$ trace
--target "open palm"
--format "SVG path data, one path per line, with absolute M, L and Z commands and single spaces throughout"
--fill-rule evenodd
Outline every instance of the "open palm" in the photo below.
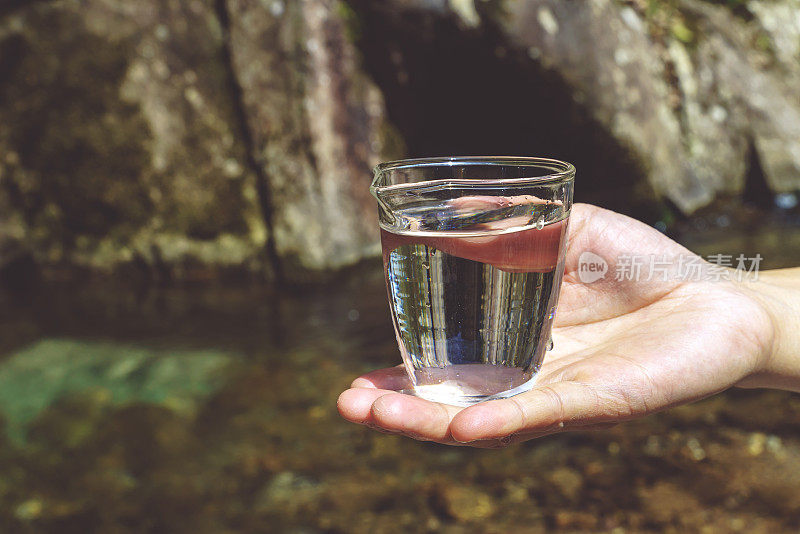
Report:
M 694 258 L 689 251 L 643 223 L 607 210 L 578 203 L 572 208 L 564 279 L 553 334 L 555 349 L 547 354 L 533 389 L 511 398 L 484 402 L 464 409 L 437 403 L 397 392 L 410 386 L 403 367 L 379 370 L 358 378 L 339 398 L 338 406 L 343 418 L 381 430 L 442 443 L 494 447 L 570 429 L 600 428 L 665 408 L 703 398 L 746 380 L 766 358 L 772 328 L 768 314 L 739 282 L 714 278 L 710 265 L 695 259 L 694 281 L 678 271 Z M 583 252 L 592 252 L 606 261 L 610 267 L 604 278 L 585 284 L 578 278 L 579 258 Z M 615 276 L 624 263 L 644 260 L 640 275 Z M 667 272 L 649 273 L 650 257 Z

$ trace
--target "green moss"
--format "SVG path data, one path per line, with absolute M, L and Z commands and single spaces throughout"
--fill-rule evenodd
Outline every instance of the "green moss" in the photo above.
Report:
M 647 6 L 646 12 L 645 13 L 648 18 L 654 17 L 664 6 L 668 4 L 660 0 L 649 0 Z
M 55 401 L 62 398 L 71 398 L 69 403 L 79 414 L 74 418 L 67 417 L 65 411 L 55 420 L 61 430 L 58 434 L 71 443 L 80 441 L 91 429 L 84 426 L 96 417 L 86 417 L 110 404 L 122 404 L 133 401 L 168 405 L 178 410 L 191 408 L 195 400 L 211 393 L 225 382 L 227 366 L 235 355 L 211 350 L 190 351 L 160 350 L 107 343 L 78 341 L 66 339 L 45 339 L 28 346 L 4 359 L 0 367 L 0 408 L 5 419 L 7 436 L 17 443 L 24 440 L 26 426 L 35 420 Z
M 345 28 L 345 36 L 351 43 L 355 43 L 359 41 L 362 35 L 361 21 L 355 11 L 345 2 L 336 2 L 335 11 L 338 17 L 343 21 Z
M 756 36 L 755 41 L 755 46 L 760 50 L 766 52 L 772 52 L 773 50 L 772 41 L 768 35 L 761 33 Z
M 650 34 L 659 38 L 669 36 L 690 47 L 696 45 L 700 32 L 695 20 L 685 15 L 680 9 L 679 3 L 673 0 L 649 0 L 644 15 Z
M 686 44 L 691 44 L 695 38 L 695 34 L 682 20 L 678 19 L 672 23 L 671 31 L 673 36 L 680 41 Z
M 747 0 L 702 0 L 710 4 L 721 5 L 729 9 L 736 16 L 748 21 L 753 19 L 753 15 L 747 7 Z M 679 3 L 674 0 L 648 0 L 646 15 L 650 17 L 656 16 L 658 12 L 664 10 L 671 11 L 679 8 Z

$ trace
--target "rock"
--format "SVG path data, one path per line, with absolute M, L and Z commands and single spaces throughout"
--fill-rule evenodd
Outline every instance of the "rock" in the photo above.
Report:
M 560 142 L 550 145 L 540 138 L 530 149 L 548 148 L 580 158 L 602 143 L 616 160 L 626 160 L 617 173 L 601 157 L 586 158 L 583 189 L 592 187 L 589 179 L 626 192 L 628 204 L 639 195 L 632 184 L 618 183 L 621 174 L 640 171 L 658 195 L 669 199 L 687 214 L 713 201 L 717 197 L 743 193 L 746 176 L 761 168 L 773 193 L 800 188 L 800 120 L 797 0 L 740 3 L 738 9 L 695 0 L 660 2 L 597 0 L 582 2 L 561 2 L 554 0 L 523 0 L 496 2 L 430 2 L 391 0 L 391 9 L 356 0 L 350 0 L 372 30 L 371 40 L 361 43 L 365 49 L 372 46 L 384 29 L 394 30 L 406 20 L 423 39 L 432 40 L 449 51 L 452 59 L 443 59 L 432 68 L 446 69 L 442 62 L 461 65 L 460 53 L 479 58 L 486 47 L 494 47 L 494 66 L 474 70 L 473 77 L 494 76 L 498 86 L 477 94 L 460 109 L 478 118 L 484 109 L 505 111 L 497 99 L 513 99 L 520 117 L 534 111 L 529 120 L 546 117 L 547 131 Z M 391 110 L 407 85 L 419 101 L 435 91 L 431 84 L 416 86 L 416 80 L 425 79 L 424 63 L 411 63 L 418 51 L 389 30 L 383 57 L 372 60 L 372 72 L 390 64 L 407 80 L 393 83 L 390 75 L 381 80 Z M 530 77 L 536 79 L 527 98 L 514 96 L 514 86 L 523 86 Z M 499 75 L 508 63 L 521 74 L 516 77 Z M 581 151 L 573 151 L 566 132 L 572 132 L 572 145 L 581 145 Z M 426 37 L 433 31 L 445 35 L 437 40 Z M 438 101 L 432 99 L 419 107 L 436 107 Z M 413 133 L 413 119 L 401 118 Z M 486 135 L 482 142 L 490 146 L 494 136 Z M 604 176 L 594 175 L 596 167 L 603 167 Z M 401 111 L 414 112 L 414 105 L 406 105 Z M 507 128 L 513 128 L 512 117 L 506 117 Z M 476 8 L 479 24 L 468 7 Z M 580 119 L 584 110 L 592 120 Z M 600 133 L 588 134 L 596 124 Z M 562 99 L 559 88 L 568 95 Z
M 289 471 L 284 471 L 275 474 L 271 479 L 258 493 L 255 498 L 254 506 L 257 511 L 267 512 L 276 510 L 287 511 L 294 514 L 298 509 L 318 499 L 322 491 L 319 484 Z
M 143 272 L 154 278 L 210 277 L 230 270 L 304 281 L 316 271 L 340 268 L 378 253 L 375 205 L 367 190 L 373 164 L 409 152 L 416 155 L 513 151 L 575 157 L 583 183 L 577 190 L 606 196 L 583 197 L 619 210 L 637 203 L 650 207 L 638 215 L 661 217 L 656 197 L 668 198 L 687 214 L 720 196 L 741 195 L 747 178 L 760 175 L 773 193 L 800 189 L 800 25 L 797 0 L 737 2 L 735 8 L 694 0 L 672 2 L 517 0 L 479 2 L 472 0 L 296 0 L 193 0 L 189 2 L 65 0 L 57 2 L 14 2 L 0 10 L 0 124 L 0 278 L 5 286 L 23 286 L 30 266 L 81 266 L 100 271 Z
M 579 472 L 569 467 L 559 467 L 552 472 L 548 477 L 550 481 L 558 490 L 562 495 L 571 501 L 577 501 L 583 486 L 583 478 Z
M 40 499 L 32 498 L 21 503 L 16 507 L 14 516 L 23 521 L 31 521 L 36 519 L 41 516 L 43 509 L 43 503 Z
M 357 52 L 348 40 L 347 9 L 339 1 L 263 2 L 247 0 L 173 2 L 101 0 L 21 4 L 0 19 L 0 73 L 4 80 L 0 111 L 0 252 L 23 241 L 40 265 L 81 265 L 105 272 L 127 264 L 136 265 L 158 278 L 206 277 L 225 270 L 266 274 L 284 272 L 288 278 L 301 279 L 307 271 L 343 267 L 378 252 L 376 208 L 368 190 L 372 166 L 385 154 L 386 124 L 380 92 L 360 71 Z
M 670 524 L 674 522 L 681 524 L 691 524 L 698 519 L 704 507 L 693 494 L 669 482 L 663 481 L 655 483 L 652 487 L 644 487 L 637 489 L 637 494 L 649 519 L 659 524 Z
M 0 90 L 0 100 L 14 104 L 0 106 L 0 198 L 16 207 L 11 215 L 40 263 L 52 265 L 61 262 L 106 270 L 141 257 L 150 267 L 167 266 L 178 275 L 189 260 L 211 266 L 258 269 L 266 268 L 262 259 L 266 233 L 257 198 L 255 173 L 247 165 L 245 148 L 239 135 L 227 73 L 221 58 L 222 32 L 211 1 L 195 1 L 187 4 L 146 1 L 133 4 L 108 0 L 70 1 L 28 4 L 0 20 L 0 75 L 7 81 Z
M 598 519 L 596 515 L 588 512 L 565 510 L 560 510 L 555 513 L 555 524 L 560 529 L 575 529 L 578 531 L 594 531 L 597 527 Z
M 749 454 L 753 456 L 757 456 L 761 455 L 764 451 L 767 438 L 765 434 L 758 432 L 750 434 L 748 439 L 747 446 L 747 450 Z
M 649 435 L 646 442 L 642 449 L 645 455 L 656 457 L 663 456 L 664 452 L 664 448 L 662 444 L 659 436 L 655 435 Z
M 26 278 L 30 276 L 36 270 L 29 267 L 30 252 L 28 248 L 24 243 L 25 226 L 21 219 L 21 214 L 14 209 L 9 198 L 0 193 L 0 288 L 9 288 L 28 285 L 24 283 Z M 0 188 L 3 182 L 3 176 L 0 172 Z
M 609 129 L 620 142 L 630 146 L 647 169 L 648 177 L 655 187 L 688 213 L 707 203 L 718 193 L 742 192 L 748 161 L 747 143 L 753 139 L 769 183 L 776 192 L 800 187 L 800 106 L 797 85 L 777 67 L 764 64 L 763 56 L 753 45 L 755 29 L 726 9 L 691 0 L 680 2 L 676 11 L 665 14 L 662 24 L 694 27 L 693 32 L 658 35 L 659 21 L 648 20 L 647 12 L 607 0 L 580 3 L 576 6 L 544 0 L 510 3 L 508 16 L 499 20 L 512 40 L 536 53 L 537 59 L 562 74 L 576 94 L 583 95 L 594 116 Z M 792 0 L 772 10 L 789 9 Z M 782 34 L 782 42 L 792 40 Z M 783 52 L 789 57 L 795 50 Z
M 381 132 L 387 128 L 382 97 L 379 91 L 359 69 L 358 54 L 350 40 L 343 15 L 348 13 L 343 3 L 331 0 L 272 1 L 268 10 L 257 0 L 228 0 L 233 68 L 241 86 L 243 103 L 257 163 L 267 185 L 268 219 L 273 231 L 275 251 L 288 273 L 296 273 L 296 269 L 330 269 L 353 263 L 365 256 L 377 254 L 377 223 L 375 202 L 369 193 L 371 169 L 385 154 Z
M 724 9 L 713 9 L 703 3 L 691 2 L 689 13 L 698 17 L 699 24 L 707 37 L 701 42 L 696 55 L 698 65 L 713 70 L 713 80 L 716 84 L 716 99 L 731 102 L 728 108 L 738 119 L 731 120 L 729 125 L 741 135 L 753 141 L 768 184 L 774 192 L 790 191 L 798 188 L 800 180 L 800 91 L 800 69 L 797 59 L 786 61 L 786 69 L 773 61 L 776 57 L 749 44 L 764 39 L 763 47 L 770 47 L 773 40 L 733 20 Z M 709 96 L 708 102 L 714 110 L 713 97 Z M 711 86 L 705 89 L 711 94 Z M 790 17 L 788 26 L 792 26 Z
M 0 407 L 5 417 L 8 436 L 17 443 L 24 442 L 26 426 L 56 400 L 69 395 L 82 395 L 71 402 L 72 409 L 77 415 L 71 418 L 57 417 L 58 433 L 67 443 L 80 443 L 92 430 L 89 426 L 106 403 L 121 404 L 134 401 L 162 404 L 177 413 L 191 414 L 197 402 L 220 387 L 226 379 L 226 367 L 232 359 L 232 355 L 214 351 L 162 351 L 97 342 L 82 342 L 67 340 L 42 340 L 5 357 L 0 364 Z
M 27 428 L 26 437 L 28 442 L 46 443 L 51 447 L 57 447 L 69 450 L 75 450 L 91 439 L 111 407 L 111 394 L 109 390 L 102 388 L 94 388 L 81 391 L 67 393 L 38 413 Z M 11 421 L 17 425 L 20 421 L 16 418 Z M 14 408 L 12 403 L 8 408 Z
M 781 438 L 775 435 L 767 436 L 766 443 L 766 447 L 769 452 L 773 454 L 780 459 L 785 458 L 786 454 Z
M 371 2 L 364 0 L 350 0 L 358 24 L 357 41 L 367 71 L 384 93 L 388 115 L 403 137 L 410 156 L 459 154 L 500 154 L 545 155 L 569 160 L 579 167 L 580 187 L 576 188 L 576 199 L 593 202 L 645 217 L 658 211 L 651 205 L 642 216 L 641 204 L 654 203 L 654 196 L 637 164 L 570 93 L 570 89 L 557 73 L 546 69 L 529 57 L 527 51 L 513 44 L 484 17 L 481 25 L 472 28 L 469 15 L 464 15 L 464 2 L 407 1 Z M 476 2 L 477 12 L 504 7 L 498 2 Z M 455 13 L 449 9 L 459 5 Z
M 784 0 L 776 2 L 760 2 L 752 0 L 746 3 L 748 11 L 753 15 L 755 24 L 767 35 L 760 35 L 768 38 L 761 41 L 760 46 L 771 49 L 774 56 L 774 60 L 796 80 L 800 73 L 800 0 Z
M 665 67 L 657 48 L 651 45 L 644 21 L 629 7 L 622 7 L 611 1 L 594 1 L 568 5 L 562 2 L 544 0 L 508 3 L 508 14 L 497 19 L 512 42 L 527 50 L 532 59 L 557 72 L 565 79 L 576 97 L 585 103 L 596 119 L 608 129 L 619 142 L 630 147 L 647 170 L 647 176 L 657 191 L 675 200 L 683 208 L 689 210 L 711 201 L 711 193 L 686 166 L 686 154 L 681 142 L 679 121 L 670 108 L 670 89 L 666 82 Z
M 800 468 L 800 454 L 796 444 L 783 450 L 776 442 L 773 436 L 764 438 L 764 449 L 759 451 L 757 446 L 751 450 L 754 441 L 760 442 L 760 438 L 747 437 L 743 434 L 740 447 L 728 449 L 715 460 L 718 473 L 714 478 L 720 487 L 728 494 L 745 496 L 750 502 L 761 502 L 779 514 L 795 516 L 800 512 L 800 483 L 795 475 L 796 469 Z M 753 452 L 761 452 L 758 456 L 754 456 Z
M 511 480 L 507 480 L 504 484 L 504 488 L 506 493 L 506 499 L 510 502 L 516 504 L 526 503 L 530 504 L 531 498 L 528 489 L 523 485 L 517 483 Z
M 700 443 L 696 438 L 688 438 L 686 445 L 689 455 L 692 460 L 697 462 L 701 461 L 705 459 L 707 455 L 704 449 Z
M 459 486 L 448 486 L 443 488 L 440 495 L 444 508 L 447 514 L 458 521 L 467 522 L 486 520 L 494 513 L 496 506 L 491 496 L 479 490 L 469 486 L 457 485 Z

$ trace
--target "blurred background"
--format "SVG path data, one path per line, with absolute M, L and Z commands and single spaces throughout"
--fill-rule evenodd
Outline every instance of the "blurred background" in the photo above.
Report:
M 474 451 L 415 442 L 347 424 L 336 415 L 336 396 L 361 372 L 399 362 L 380 269 L 376 211 L 368 190 L 374 163 L 402 157 L 497 154 L 550 156 L 576 164 L 576 199 L 630 214 L 703 254 L 762 254 L 762 269 L 800 265 L 800 0 L 122 0 L 1 0 L 0 5 L 0 532 L 329 532 L 791 532 L 800 529 L 800 399 L 783 392 L 735 391 L 603 432 L 555 436 L 500 451 Z

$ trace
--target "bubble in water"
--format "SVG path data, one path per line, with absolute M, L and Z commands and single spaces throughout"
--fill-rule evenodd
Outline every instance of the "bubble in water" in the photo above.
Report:
M 544 228 L 545 224 L 545 222 L 544 217 L 539 217 L 536 222 L 535 225 L 536 229 L 541 230 Z
M 552 337 L 549 338 L 548 346 L 547 350 L 553 350 L 554 346 L 554 343 Z

